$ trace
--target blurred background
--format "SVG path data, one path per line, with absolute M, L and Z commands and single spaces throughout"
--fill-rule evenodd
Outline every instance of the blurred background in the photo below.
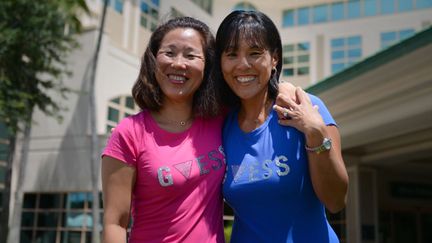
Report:
M 192 16 L 208 24 L 214 33 L 222 19 L 233 10 L 239 9 L 263 11 L 272 19 L 279 29 L 283 44 L 283 67 L 281 80 L 295 84 L 322 98 L 338 123 L 342 139 L 342 150 L 350 178 L 350 186 L 347 208 L 338 214 L 328 214 L 328 218 L 342 242 L 387 243 L 397 242 L 412 243 L 432 243 L 432 0 L 249 0 L 67 0 L 49 1 L 1 0 L 0 7 L 0 164 L 1 217 L 0 242 L 78 242 L 99 242 L 103 212 L 100 179 L 100 153 L 112 128 L 123 118 L 139 111 L 131 96 L 131 88 L 137 77 L 140 60 L 152 32 L 159 23 L 178 16 Z M 225 215 L 226 237 L 229 238 L 233 212 L 226 206 Z

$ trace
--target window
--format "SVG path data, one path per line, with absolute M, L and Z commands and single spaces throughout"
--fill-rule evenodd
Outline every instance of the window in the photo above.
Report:
M 23 206 L 21 217 L 21 242 L 56 242 L 56 239 L 60 239 L 60 242 L 90 242 L 92 231 L 93 222 L 92 213 L 92 208 L 93 198 L 91 192 L 72 192 L 70 193 L 25 193 L 24 197 Z M 102 218 L 103 214 L 101 211 L 99 226 L 102 227 Z M 99 206 L 102 209 L 102 200 Z
M 390 14 L 395 12 L 395 4 L 394 0 L 380 0 L 381 8 L 381 13 L 384 14 Z
M 122 96 L 111 99 L 108 103 L 108 105 L 107 124 L 106 131 L 109 133 L 111 130 L 113 128 L 124 118 L 131 115 L 136 113 L 139 111 L 139 107 L 135 104 L 133 98 L 130 96 Z
M 298 25 L 305 25 L 309 24 L 309 8 L 301 8 L 299 9 L 298 10 L 297 21 Z
M 344 3 L 340 2 L 338 3 L 333 3 L 331 6 L 331 14 L 332 20 L 336 21 L 339 20 L 343 20 L 345 18 Z
M 250 3 L 246 2 L 243 2 L 239 3 L 235 5 L 233 10 L 249 10 L 251 11 L 256 10 L 256 7 Z
M 350 19 L 355 18 L 359 18 L 361 15 L 360 0 L 351 0 L 348 2 L 347 11 L 347 17 Z
M 432 1 L 430 0 L 416 0 L 416 8 L 419 9 L 432 7 Z
M 417 9 L 429 8 L 432 7 L 432 0 L 350 0 L 340 1 L 341 0 L 330 3 L 310 6 L 306 6 L 296 9 L 288 9 L 283 11 L 282 27 L 288 27 L 299 26 L 334 21 L 338 21 L 346 19 L 354 19 L 371 16 L 392 14 L 410 11 Z
M 354 64 L 360 60 L 362 55 L 362 51 L 361 44 L 362 46 L 362 41 L 360 36 L 351 36 L 353 37 L 331 39 L 331 69 L 332 73 L 336 73 Z
M 192 0 L 192 2 L 199 6 L 201 8 L 205 11 L 210 14 L 212 13 L 212 6 L 213 0 Z
M 413 9 L 413 4 L 412 0 L 398 0 L 398 12 L 402 12 L 409 11 Z
M 294 10 L 287 10 L 283 12 L 283 27 L 290 27 L 295 25 L 294 18 L 295 18 L 294 15 Z
M 327 22 L 328 20 L 328 5 L 318 5 L 313 8 L 313 22 L 316 23 Z
M 121 14 L 122 12 L 123 14 L 123 10 L 124 0 L 110 0 L 110 6 L 117 12 Z
M 140 22 L 141 26 L 152 31 L 156 29 L 158 23 L 159 15 L 159 0 L 140 0 Z
M 301 43 L 293 44 L 288 44 L 283 46 L 283 65 L 282 76 L 298 76 L 309 75 L 310 59 L 310 46 L 308 42 Z
M 364 15 L 367 16 L 375 16 L 377 13 L 377 0 L 364 0 Z
M 393 31 L 385 32 L 381 33 L 381 48 L 385 48 L 390 46 L 398 42 L 411 36 L 415 34 L 415 33 L 414 29 L 405 29 L 403 30 L 397 31 Z

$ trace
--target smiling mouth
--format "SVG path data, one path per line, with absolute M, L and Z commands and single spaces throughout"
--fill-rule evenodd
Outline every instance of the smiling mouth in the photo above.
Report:
M 255 80 L 257 78 L 254 76 L 240 76 L 236 77 L 236 80 L 240 83 L 247 83 Z
M 187 80 L 188 79 L 184 76 L 180 75 L 176 75 L 170 74 L 169 76 L 168 74 L 168 79 L 172 82 L 174 83 L 181 84 L 185 83 Z

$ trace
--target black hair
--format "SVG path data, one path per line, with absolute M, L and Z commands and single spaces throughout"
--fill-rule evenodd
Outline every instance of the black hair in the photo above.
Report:
M 282 47 L 281 38 L 278 29 L 270 18 L 263 13 L 258 11 L 248 11 L 238 10 L 230 13 L 222 22 L 217 30 L 216 39 L 216 52 L 215 74 L 219 82 L 223 81 L 221 86 L 221 93 L 224 94 L 224 101 L 226 105 L 230 106 L 239 104 L 239 99 L 230 88 L 223 77 L 221 66 L 221 59 L 223 52 L 230 48 L 238 48 L 240 40 L 246 40 L 250 46 L 255 46 L 262 47 L 270 52 L 271 55 L 276 55 L 278 62 L 276 66 L 276 70 L 273 70 L 268 85 L 268 97 L 274 100 L 278 93 L 279 78 L 282 67 Z

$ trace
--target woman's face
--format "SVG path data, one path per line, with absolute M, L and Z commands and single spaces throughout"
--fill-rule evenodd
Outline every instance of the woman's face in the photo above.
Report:
M 274 54 L 273 57 L 268 50 L 257 46 L 251 46 L 245 41 L 239 41 L 238 49 L 228 47 L 222 54 L 221 61 L 221 65 L 223 76 L 227 83 L 236 95 L 243 100 L 260 97 L 266 94 L 269 80 L 271 75 L 271 70 L 277 65 L 277 59 Z
M 189 28 L 178 28 L 168 32 L 162 40 L 160 47 L 157 53 L 156 61 L 159 69 L 156 75 L 157 82 L 160 86 L 165 98 L 177 102 L 191 102 L 194 94 L 201 84 L 204 76 L 205 60 L 205 56 L 202 43 L 203 41 L 200 33 L 193 29 Z

